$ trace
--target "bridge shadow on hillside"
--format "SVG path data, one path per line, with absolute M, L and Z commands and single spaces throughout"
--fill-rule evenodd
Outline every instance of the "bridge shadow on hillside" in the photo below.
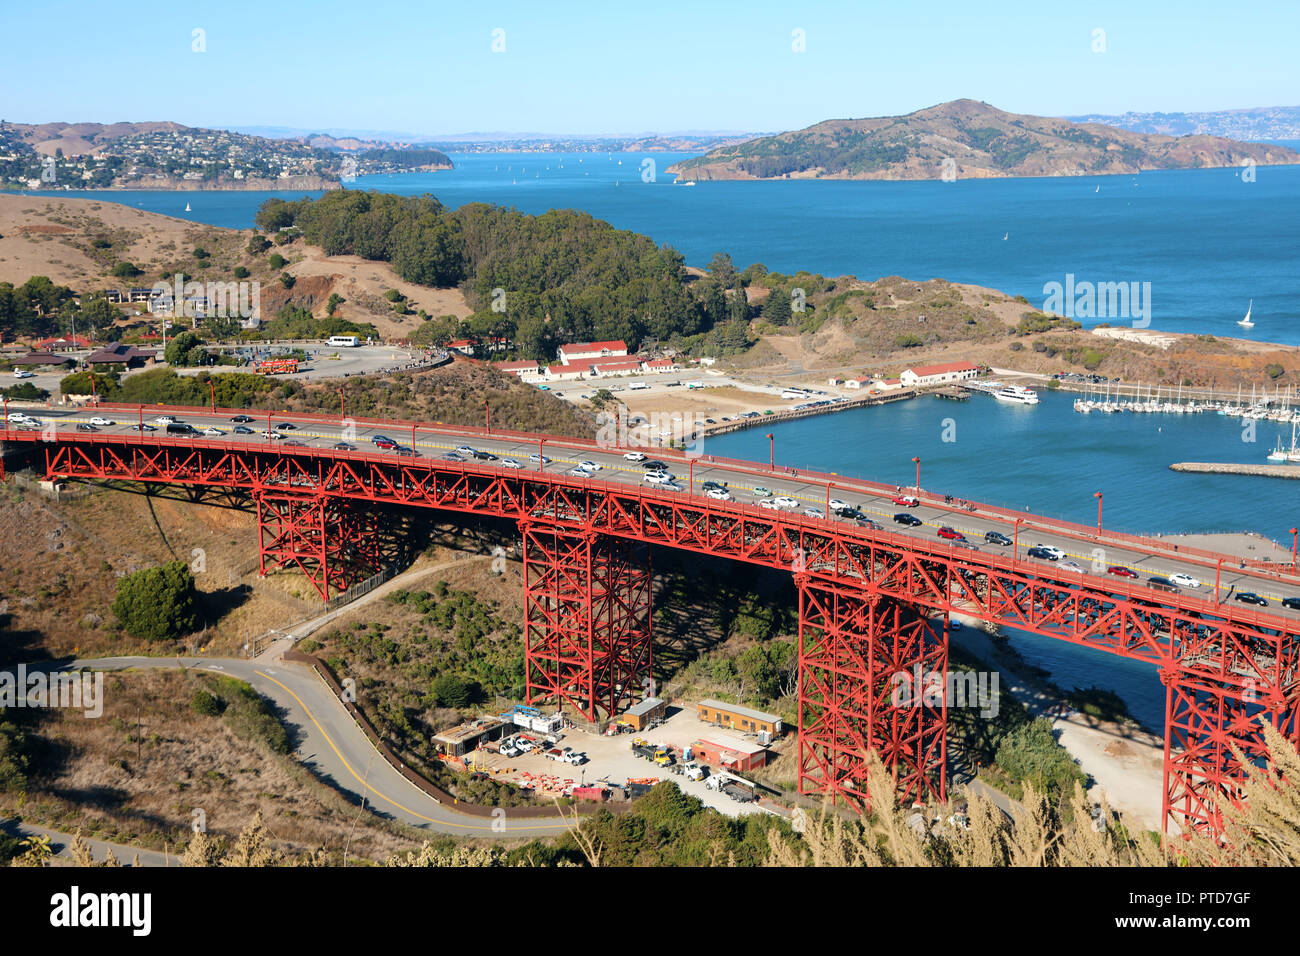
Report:
M 654 610 L 654 673 L 657 680 L 670 679 L 692 662 L 739 634 L 747 634 L 761 640 L 797 633 L 797 595 L 791 576 L 782 570 L 757 567 L 736 561 L 656 547 L 651 555 L 655 581 Z

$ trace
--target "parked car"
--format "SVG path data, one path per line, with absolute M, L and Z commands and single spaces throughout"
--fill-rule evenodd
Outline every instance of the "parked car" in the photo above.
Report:
M 683 768 L 683 772 L 687 779 L 698 781 L 704 779 L 708 774 L 708 768 L 694 763 L 688 763 Z
M 1011 546 L 1013 543 L 1013 539 L 998 531 L 987 531 L 984 536 L 985 543 L 995 544 L 1001 546 Z
M 924 522 L 918 517 L 909 513 L 904 512 L 902 513 L 896 513 L 893 517 L 894 522 L 907 526 L 920 526 Z
M 1234 597 L 1236 601 L 1263 607 L 1268 607 L 1268 601 L 1257 594 L 1253 592 L 1242 591 L 1235 594 Z
M 520 755 L 522 751 L 516 746 L 512 740 L 504 740 L 500 746 L 499 751 L 501 755 L 512 758 Z

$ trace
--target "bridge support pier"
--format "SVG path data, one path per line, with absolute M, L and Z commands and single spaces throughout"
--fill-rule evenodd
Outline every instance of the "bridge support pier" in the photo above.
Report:
M 587 530 L 521 521 L 525 599 L 524 622 L 526 697 L 529 704 L 544 702 L 569 705 L 591 721 L 616 714 L 638 698 L 650 695 L 652 677 L 651 578 L 647 546 Z
M 305 575 L 324 602 L 329 603 L 331 588 L 338 594 L 380 570 L 385 560 L 378 513 L 361 503 L 325 494 L 282 494 L 263 491 L 254 494 L 257 514 L 260 559 L 259 572 L 262 576 L 277 568 L 295 568 Z
M 914 607 L 864 588 L 796 574 L 799 597 L 799 676 L 798 791 L 803 794 L 829 794 L 861 809 L 868 805 L 866 752 L 875 749 L 893 777 L 903 802 L 943 799 L 946 793 L 946 727 L 947 633 L 938 634 Z
M 1260 762 L 1268 757 L 1260 722 L 1265 719 L 1293 743 L 1300 741 L 1300 704 L 1293 689 L 1289 700 L 1281 691 L 1265 692 L 1249 682 L 1227 682 L 1174 667 L 1160 671 L 1167 695 L 1165 727 L 1163 820 L 1166 831 L 1172 822 L 1182 827 L 1184 831 L 1223 832 L 1222 804 L 1226 801 L 1240 807 L 1242 794 L 1239 783 L 1246 773 L 1230 749 L 1236 747 L 1249 763 Z

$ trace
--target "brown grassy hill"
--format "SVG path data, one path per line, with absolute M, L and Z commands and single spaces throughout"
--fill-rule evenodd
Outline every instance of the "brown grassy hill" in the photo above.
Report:
M 1261 165 L 1300 163 L 1300 154 L 1287 148 L 1202 135 L 1179 137 L 1144 134 L 1093 123 L 1080 124 L 1061 119 L 1007 113 L 983 103 L 963 98 L 902 116 L 828 120 L 810 127 L 718 149 L 670 167 L 669 171 L 696 180 L 798 178 L 909 180 L 941 178 L 946 162 L 956 178 L 1130 174 L 1145 170 L 1236 166 L 1248 160 Z
M 300 240 L 252 256 L 246 249 L 254 230 L 236 230 L 205 225 L 98 200 L 0 195 L 0 280 L 18 285 L 37 274 L 78 291 L 146 286 L 184 272 L 196 281 L 232 282 L 236 266 L 250 270 L 249 279 L 262 282 L 263 312 L 270 317 L 285 303 L 304 306 L 323 318 L 331 293 L 344 297 L 336 314 L 349 321 L 373 323 L 383 337 L 408 338 L 421 322 L 416 315 L 398 315 L 382 295 L 391 288 L 403 293 L 412 312 L 424 309 L 430 316 L 453 315 L 463 318 L 472 312 L 458 288 L 434 289 L 401 280 L 388 264 L 347 256 L 332 257 Z M 132 262 L 143 274 L 133 279 L 121 279 L 110 275 L 115 263 Z M 272 269 L 268 259 L 277 253 L 289 261 L 283 269 Z M 283 271 L 299 280 L 287 291 L 278 279 Z M 194 250 L 201 247 L 210 254 L 205 260 L 194 257 Z M 178 213 L 186 201 L 177 197 Z M 110 243 L 98 248 L 96 241 Z

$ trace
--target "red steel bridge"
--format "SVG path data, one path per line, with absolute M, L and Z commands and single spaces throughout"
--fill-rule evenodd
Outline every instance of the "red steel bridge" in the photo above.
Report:
M 676 491 L 644 483 L 642 469 L 619 449 L 568 438 L 410 422 L 368 421 L 259 412 L 247 435 L 234 434 L 230 422 L 240 411 L 97 406 L 93 415 L 121 419 L 83 431 L 93 412 L 45 413 L 35 422 L 3 424 L 0 439 L 9 450 L 22 449 L 49 480 L 118 481 L 184 486 L 194 498 L 237 495 L 257 513 L 262 570 L 299 569 L 325 599 L 378 570 L 385 508 L 420 508 L 512 519 L 522 535 L 527 700 L 566 706 L 592 721 L 618 713 L 643 695 L 650 683 L 653 648 L 650 544 L 790 571 L 797 586 L 799 626 L 798 788 L 864 805 L 866 753 L 878 751 L 907 801 L 944 797 L 947 700 L 921 697 L 895 706 L 890 679 L 919 667 L 946 685 L 950 614 L 954 613 L 1152 663 L 1166 686 L 1163 819 L 1184 828 L 1219 829 L 1221 802 L 1239 800 L 1242 768 L 1232 748 L 1254 763 L 1267 757 L 1260 724 L 1268 721 L 1294 744 L 1300 742 L 1300 615 L 1275 600 L 1300 594 L 1294 568 L 1252 568 L 1232 557 L 976 505 L 962 510 L 921 490 L 921 527 L 865 526 L 814 506 L 851 495 L 867 513 L 892 514 L 895 487 L 749 462 L 645 449 L 681 475 Z M 1103 572 L 1115 564 L 1148 572 L 1214 575 L 1215 589 L 1171 593 Z M 976 535 L 1000 527 L 1015 538 L 1010 548 L 965 549 L 933 535 L 939 523 Z M 1021 536 L 1104 564 L 1089 571 L 1026 557 Z M 177 435 L 131 428 L 165 412 L 214 434 Z M 1267 611 L 1222 599 L 1227 581 L 1275 598 Z M 758 508 L 753 489 L 791 496 L 797 508 Z M 742 500 L 716 500 L 699 492 L 704 480 L 722 482 Z M 404 453 L 380 450 L 368 440 L 379 433 L 410 444 Z M 576 474 L 570 466 L 580 459 L 601 467 Z M 494 460 L 468 457 L 470 448 L 495 454 Z

